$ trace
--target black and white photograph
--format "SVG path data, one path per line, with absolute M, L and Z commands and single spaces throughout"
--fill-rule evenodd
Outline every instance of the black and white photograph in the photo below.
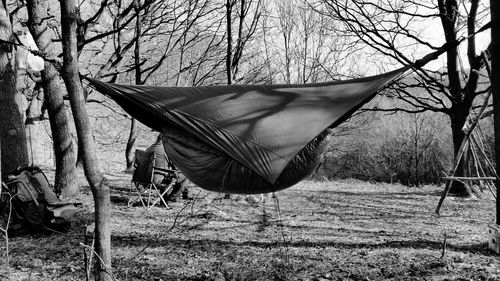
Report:
M 0 0 L 0 280 L 27 281 L 130 281 L 134 280 L 167 281 L 493 281 L 500 279 L 500 0 Z

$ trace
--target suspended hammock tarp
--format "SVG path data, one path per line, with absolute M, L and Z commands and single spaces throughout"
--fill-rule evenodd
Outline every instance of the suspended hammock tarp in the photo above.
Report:
M 405 72 L 409 68 L 403 68 L 385 74 L 359 79 L 314 84 L 292 85 L 243 85 L 196 87 L 162 87 L 127 85 L 107 83 L 85 77 L 95 89 L 116 101 L 130 115 L 151 128 L 163 133 L 165 150 L 174 163 L 192 182 L 205 189 L 223 192 L 248 194 L 270 192 L 286 188 L 298 182 L 312 172 L 317 165 L 324 146 L 323 142 L 327 129 L 337 126 L 363 105 L 374 97 L 382 88 Z

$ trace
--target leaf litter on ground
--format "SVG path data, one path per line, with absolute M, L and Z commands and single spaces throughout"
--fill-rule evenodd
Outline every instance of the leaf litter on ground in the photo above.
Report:
M 142 207 L 128 207 L 126 198 L 133 195 L 129 188 L 130 174 L 114 175 L 110 180 L 113 198 L 112 233 L 113 270 L 116 280 L 364 280 L 500 280 L 500 260 L 487 247 L 487 225 L 494 220 L 494 198 L 487 196 L 478 200 L 446 199 L 440 218 L 435 216 L 434 212 L 442 187 L 432 186 L 408 187 L 397 184 L 380 184 L 351 180 L 324 182 L 304 181 L 291 188 L 276 193 L 279 204 L 271 197 L 265 203 L 223 199 L 224 194 L 210 193 L 193 186 L 191 191 L 198 197 L 193 201 L 181 201 L 172 205 L 170 210 L 155 206 L 149 211 Z M 10 239 L 10 272 L 1 266 L 0 276 L 9 276 L 11 280 L 85 280 L 85 273 L 82 242 L 91 240 L 91 232 L 86 231 L 93 219 L 92 198 L 87 186 L 82 184 L 83 191 L 79 198 L 84 204 L 77 215 L 69 233 L 65 235 L 59 234 L 15 237 Z M 447 240 L 445 254 L 441 259 L 445 236 Z

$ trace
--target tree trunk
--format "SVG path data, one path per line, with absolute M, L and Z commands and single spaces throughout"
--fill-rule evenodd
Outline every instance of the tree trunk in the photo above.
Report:
M 138 0 L 134 0 L 135 11 L 136 15 L 135 38 L 134 37 L 135 45 L 134 51 L 135 85 L 142 85 L 141 71 L 140 58 L 140 45 L 141 25 L 140 6 Z M 134 149 L 137 138 L 138 130 L 137 125 L 137 121 L 132 117 L 129 136 L 126 147 L 125 156 L 126 154 L 126 171 L 131 171 L 133 167 L 134 159 Z
M 226 21 L 227 27 L 226 25 L 227 31 L 227 47 L 226 62 L 226 66 L 227 84 L 231 86 L 233 80 L 232 75 L 232 68 L 231 70 L 232 62 L 232 7 L 233 5 L 231 0 L 227 0 L 226 3 Z
M 134 156 L 135 154 L 134 149 L 137 138 L 138 131 L 137 122 L 133 117 L 131 120 L 131 124 L 129 136 L 126 147 L 125 156 L 126 154 L 126 172 L 130 172 L 133 168 L 134 161 Z
M 78 147 L 77 152 L 76 167 L 81 168 L 82 168 L 83 164 L 83 156 L 82 156 L 84 153 L 82 148 L 83 146 L 80 142 L 79 138 L 77 141 L 78 142 L 77 149 Z M 85 104 L 87 102 L 88 94 L 87 90 L 84 87 L 83 92 Z M 92 133 L 92 137 L 95 141 L 95 138 L 92 131 L 89 133 Z M 79 50 L 77 58 L 79 58 L 80 52 Z
M 451 116 L 451 122 L 453 145 L 453 154 L 456 159 L 462 143 L 464 139 L 465 135 L 462 129 L 465 123 L 468 113 L 470 109 L 465 110 L 465 108 L 462 110 L 454 110 L 455 114 Z M 456 196 L 462 196 L 466 197 L 471 195 L 470 188 L 463 183 L 459 181 L 453 181 L 449 193 Z M 465 176 L 467 167 L 465 157 L 461 157 L 459 164 L 454 175 L 455 176 Z
M 227 85 L 232 85 L 232 78 L 233 80 L 231 67 L 232 65 L 232 12 L 233 2 L 230 0 L 226 0 L 226 22 L 227 36 L 227 40 L 226 67 L 226 71 Z M 224 197 L 226 199 L 231 199 L 231 194 L 227 193 L 226 193 Z
M 110 219 L 111 213 L 110 208 L 109 187 L 105 178 L 99 171 L 97 158 L 91 131 L 90 123 L 85 105 L 85 99 L 79 75 L 77 53 L 77 11 L 74 0 L 61 0 L 61 17 L 63 52 L 63 62 L 62 74 L 69 96 L 78 138 L 82 148 L 83 168 L 92 191 L 95 205 L 95 249 L 98 256 L 96 259 L 96 280 L 112 281 L 111 260 L 111 238 Z
M 496 23 L 492 26 L 491 35 L 491 71 L 492 69 L 491 77 L 492 91 L 493 95 L 494 117 L 495 152 L 496 158 L 496 173 L 497 177 L 495 183 L 497 191 L 496 200 L 496 224 L 500 226 L 500 181 L 498 177 L 500 174 L 500 50 L 499 52 L 500 44 L 500 26 L 499 22 L 500 18 L 500 4 L 498 0 L 490 0 L 491 14 L 491 21 Z
M 45 62 L 44 69 L 41 74 L 45 97 L 47 105 L 55 155 L 56 172 L 55 176 L 54 189 L 64 197 L 74 197 L 78 192 L 78 188 L 76 184 L 76 174 L 74 146 L 70 132 L 69 124 L 65 109 L 62 91 L 59 82 L 59 73 L 51 63 Z M 47 20 L 44 20 L 48 17 L 47 10 L 50 2 L 43 0 L 28 0 L 27 5 L 29 18 L 28 23 L 28 27 L 40 51 L 49 57 L 52 58 L 57 56 L 52 41 L 51 29 L 47 25 Z
M 23 108 L 23 96 L 16 91 L 17 71 L 15 63 L 15 53 L 12 45 L 8 44 L 0 44 L 0 137 L 2 140 L 2 157 L 1 162 L 2 174 L 7 174 L 14 169 L 21 165 L 27 165 L 29 162 L 25 129 L 25 118 Z M 7 41 L 14 41 L 11 24 L 5 1 L 1 1 L 0 6 L 0 39 Z
M 469 99 L 471 94 L 463 94 L 460 78 L 460 72 L 457 61 L 458 57 L 458 52 L 456 47 L 448 50 L 446 54 L 447 58 L 447 66 L 449 81 L 449 91 L 453 99 L 453 103 L 450 116 L 454 151 L 454 156 L 456 157 L 465 135 L 462 131 L 463 126 L 469 113 L 472 103 Z M 457 39 L 456 23 L 458 15 L 458 3 L 454 0 L 438 0 L 441 21 L 443 28 L 446 42 L 453 45 Z M 459 196 L 470 196 L 471 194 L 466 186 L 462 182 L 454 181 L 448 193 Z M 462 159 L 454 176 L 463 176 L 466 166 Z

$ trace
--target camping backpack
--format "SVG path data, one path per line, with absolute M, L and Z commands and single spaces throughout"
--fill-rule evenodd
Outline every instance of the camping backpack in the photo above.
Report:
M 28 167 L 22 167 L 17 169 L 7 176 L 4 182 L 4 189 L 1 194 L 1 214 L 6 225 L 10 213 L 10 219 L 8 222 L 8 229 L 10 233 L 14 235 L 26 232 L 67 231 L 70 225 L 70 221 L 77 209 L 74 203 L 70 203 L 64 202 L 58 198 L 41 169 L 37 167 L 32 166 Z

